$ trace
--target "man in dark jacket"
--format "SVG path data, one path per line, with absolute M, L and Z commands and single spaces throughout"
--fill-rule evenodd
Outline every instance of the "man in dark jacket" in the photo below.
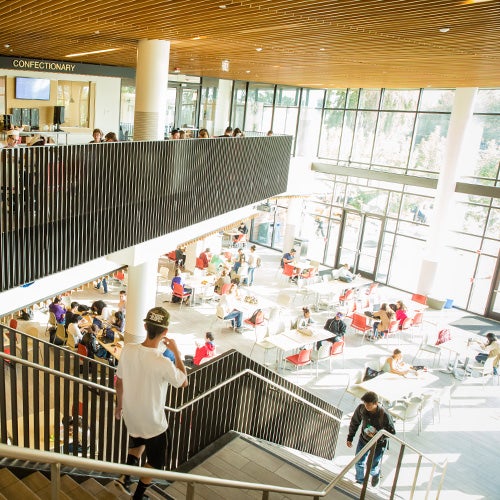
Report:
M 338 312 L 335 317 L 327 320 L 324 326 L 324 329 L 332 333 L 332 337 L 325 340 L 332 343 L 343 340 L 346 330 L 346 323 L 342 320 L 343 316 L 341 312 Z M 323 341 L 318 341 L 316 347 L 318 350 Z
M 379 430 L 384 429 L 390 433 L 395 434 L 394 424 L 391 416 L 378 403 L 378 397 L 376 393 L 372 392 L 366 392 L 361 399 L 362 403 L 355 410 L 351 419 L 347 441 L 347 446 L 351 448 L 354 437 L 361 424 L 361 429 L 358 443 L 356 449 L 356 454 L 362 449 Z M 381 471 L 380 467 L 382 459 L 387 443 L 386 437 L 380 439 L 377 443 L 370 473 L 372 477 L 371 483 L 374 487 L 378 485 Z M 369 452 L 368 450 L 359 460 L 355 465 L 356 473 L 356 482 L 360 484 L 363 483 L 365 475 L 365 466 Z

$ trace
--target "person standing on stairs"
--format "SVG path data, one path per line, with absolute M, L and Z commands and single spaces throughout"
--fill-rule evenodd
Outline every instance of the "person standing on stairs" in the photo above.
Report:
M 126 465 L 138 466 L 140 458 L 145 450 L 147 460 L 145 467 L 164 469 L 168 439 L 167 424 L 164 408 L 169 383 L 176 388 L 188 386 L 186 369 L 175 341 L 166 337 L 169 324 L 169 313 L 161 307 L 155 307 L 148 312 L 144 320 L 147 336 L 142 344 L 126 344 L 123 349 L 117 371 L 115 417 L 119 420 L 123 416 L 129 435 L 129 446 Z M 147 488 L 151 483 L 151 478 L 141 476 L 133 497 L 136 500 L 142 499 Z M 114 483 L 121 491 L 130 495 L 131 478 L 127 474 L 119 477 Z M 164 357 L 158 348 L 161 341 L 174 353 L 175 363 Z

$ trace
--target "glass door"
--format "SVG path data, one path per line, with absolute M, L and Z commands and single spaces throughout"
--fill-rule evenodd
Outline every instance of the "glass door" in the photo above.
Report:
M 345 211 L 341 228 L 341 244 L 336 265 L 337 268 L 346 263 L 350 266 L 352 272 L 359 273 L 368 278 L 374 280 L 381 246 L 381 237 L 383 233 L 383 219 L 380 217 L 353 212 Z
M 500 321 L 500 254 L 499 254 L 495 271 L 494 278 L 492 281 L 492 284 L 488 301 L 485 315 L 490 318 L 495 320 Z

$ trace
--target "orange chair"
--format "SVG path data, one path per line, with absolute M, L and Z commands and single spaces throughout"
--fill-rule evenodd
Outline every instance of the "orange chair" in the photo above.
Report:
M 427 305 L 427 296 L 419 294 L 413 294 L 411 300 L 414 302 L 416 302 L 423 305 Z
M 413 338 L 413 336 L 414 331 L 415 327 L 420 327 L 420 330 L 422 330 L 423 324 L 423 312 L 417 312 L 413 318 L 411 328 L 411 334 Z
M 339 302 L 342 304 L 346 303 L 348 301 L 353 299 L 354 293 L 354 289 L 348 289 L 344 294 L 339 297 Z
M 345 342 L 346 341 L 343 340 L 332 343 L 330 350 L 329 356 L 330 368 L 330 372 L 332 371 L 331 362 L 333 357 L 342 354 L 343 362 L 343 368 L 344 366 L 344 350 Z
M 390 321 L 388 329 L 385 335 L 388 344 L 388 340 L 390 336 L 395 336 L 399 333 L 400 329 L 399 321 L 397 320 L 394 320 Z
M 283 275 L 284 275 L 290 278 L 293 278 L 298 276 L 298 272 L 294 266 L 289 264 L 285 263 L 283 269 Z
M 203 260 L 201 258 L 197 257 L 195 267 L 202 270 L 205 268 L 204 265 Z
M 369 287 L 366 291 L 366 295 L 369 296 L 373 294 L 377 287 L 378 287 L 379 283 L 375 282 L 372 282 Z
M 245 324 L 254 329 L 255 338 L 255 342 L 258 342 L 257 332 L 257 328 L 260 326 L 264 325 L 265 321 L 265 319 L 263 314 L 262 312 L 260 319 L 256 320 L 255 322 L 250 319 L 252 318 L 245 319 L 244 322 Z
M 361 314 L 354 313 L 353 318 L 351 324 L 351 328 L 360 332 L 363 334 L 363 342 L 367 332 L 372 331 L 372 327 L 368 324 L 366 316 Z
M 296 370 L 300 367 L 306 366 L 311 363 L 311 357 L 312 349 L 303 349 L 297 354 L 286 357 L 285 359 L 289 362 L 295 366 Z
M 227 283 L 223 285 L 219 294 L 220 295 L 224 295 L 228 293 L 232 285 L 232 283 Z
M 180 308 L 182 308 L 182 305 L 185 299 L 189 298 L 191 295 L 191 293 L 184 292 L 184 288 L 182 284 L 178 283 L 174 283 L 174 287 L 173 290 L 172 295 L 181 299 L 180 304 Z
M 176 260 L 176 254 L 175 250 L 170 252 L 167 255 L 168 259 L 175 262 Z
M 12 318 L 9 322 L 9 327 L 15 330 L 17 330 L 18 326 L 18 321 L 14 318 Z

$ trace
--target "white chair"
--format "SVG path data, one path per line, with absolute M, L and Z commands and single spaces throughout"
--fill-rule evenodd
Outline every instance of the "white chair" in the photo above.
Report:
M 402 421 L 403 425 L 403 441 L 405 438 L 405 430 L 406 422 L 413 419 L 417 419 L 417 433 L 420 434 L 421 419 L 421 409 L 422 397 L 413 397 L 408 400 L 397 403 L 392 407 L 387 410 L 390 415 L 396 419 Z
M 326 341 L 323 341 L 319 349 L 312 351 L 311 355 L 311 359 L 316 366 L 316 376 L 318 376 L 318 371 L 319 365 L 321 361 L 329 358 L 330 353 L 331 343 Z
M 433 367 L 435 366 L 436 356 L 438 357 L 438 365 L 439 365 L 441 354 L 441 348 L 437 345 L 429 343 L 428 334 L 423 336 L 422 343 L 421 343 L 413 359 L 412 365 L 413 363 L 415 366 L 415 360 L 419 358 L 419 354 L 424 352 L 433 354 Z
M 476 372 L 480 373 L 480 376 L 482 380 L 483 385 L 485 385 L 487 380 L 491 377 L 496 377 L 498 382 L 498 376 L 494 376 L 494 364 L 495 358 L 491 357 L 486 359 L 484 365 L 472 365 L 470 368 L 471 372 L 471 376 Z
M 361 398 L 367 391 L 358 385 L 362 382 L 364 374 L 364 370 L 359 369 L 352 378 L 349 374 L 348 377 L 348 382 L 346 387 L 337 405 L 339 406 L 346 392 L 353 396 L 354 400 L 357 398 Z

